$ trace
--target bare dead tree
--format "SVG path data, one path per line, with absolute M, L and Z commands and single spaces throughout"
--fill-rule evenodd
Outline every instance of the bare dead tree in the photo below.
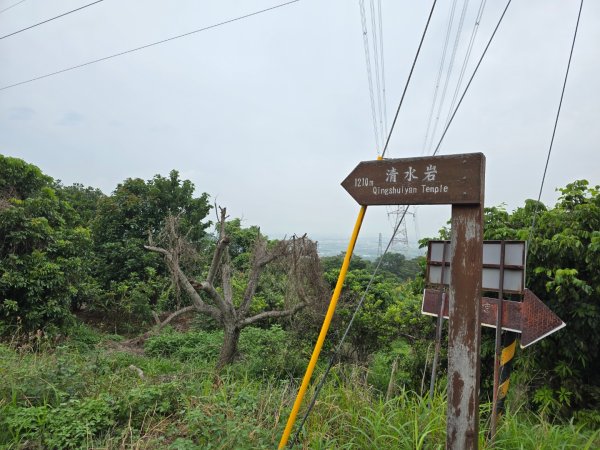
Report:
M 325 299 L 326 292 L 320 274 L 316 244 L 305 237 L 280 240 L 271 246 L 262 235 L 257 236 L 252 253 L 246 285 L 241 298 L 235 301 L 232 286 L 232 268 L 228 250 L 230 239 L 226 232 L 225 224 L 227 216 L 225 208 L 220 208 L 219 227 L 219 235 L 206 278 L 202 281 L 196 281 L 187 276 L 182 269 L 175 249 L 167 249 L 150 244 L 144 248 L 163 255 L 170 271 L 192 302 L 191 306 L 178 309 L 158 325 L 159 330 L 179 315 L 194 311 L 211 317 L 223 327 L 224 339 L 217 364 L 218 370 L 233 361 L 236 355 L 241 329 L 262 320 L 291 316 L 311 303 L 317 303 Z M 286 297 L 285 309 L 264 311 L 254 315 L 250 314 L 252 301 L 255 296 L 261 274 L 267 265 L 274 263 L 284 264 L 288 269 L 288 291 Z M 217 285 L 220 274 L 220 291 Z
M 158 234 L 157 239 L 160 247 L 168 250 L 172 256 L 172 260 L 167 262 L 171 279 L 171 285 L 174 291 L 175 297 L 175 305 L 178 311 L 181 306 L 181 298 L 182 286 L 174 266 L 184 267 L 196 261 L 197 259 L 197 253 L 195 249 L 187 240 L 191 227 L 185 235 L 182 235 L 179 225 L 181 217 L 181 213 L 176 216 L 170 215 L 165 219 L 165 223 Z M 154 245 L 152 235 L 149 233 L 149 242 L 151 246 Z

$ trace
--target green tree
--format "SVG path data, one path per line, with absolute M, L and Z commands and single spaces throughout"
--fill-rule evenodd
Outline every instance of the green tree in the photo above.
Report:
M 0 198 L 7 200 L 12 198 L 19 199 L 23 199 L 31 196 L 39 192 L 42 187 L 49 186 L 52 181 L 52 178 L 43 174 L 39 168 L 20 159 L 11 157 L 7 157 L 0 154 Z
M 104 310 L 112 310 L 118 313 L 123 312 L 137 316 L 150 316 L 150 307 L 155 308 L 170 286 L 169 274 L 158 255 L 145 251 L 144 247 L 150 235 L 157 235 L 164 226 L 167 217 L 176 216 L 182 233 L 197 248 L 206 235 L 205 229 L 211 224 L 205 219 L 209 211 L 208 194 L 204 193 L 197 197 L 193 196 L 195 188 L 190 180 L 181 180 L 177 171 L 172 170 L 167 178 L 158 174 L 148 181 L 128 178 L 116 188 L 112 195 L 99 199 L 95 218 L 92 223 L 93 238 L 97 261 L 95 274 L 107 294 L 97 306 Z M 172 294 L 165 307 L 170 308 L 169 302 L 179 302 Z
M 389 252 L 376 259 L 374 265 L 376 266 L 380 263 L 380 269 L 396 276 L 401 282 L 412 278 L 420 272 L 419 258 L 407 260 L 403 254 L 391 252 Z
M 525 351 L 532 357 L 534 367 L 529 367 L 529 372 L 542 374 L 532 382 L 539 395 L 535 396 L 539 404 L 554 405 L 554 411 L 569 416 L 576 409 L 597 409 L 600 405 L 600 383 L 597 374 L 600 369 L 600 202 L 599 187 L 590 187 L 586 180 L 578 180 L 559 190 L 561 195 L 553 209 L 532 200 L 527 200 L 524 206 L 509 214 L 502 206 L 485 209 L 485 239 L 530 239 L 527 264 L 527 287 L 535 293 L 567 324 L 566 328 L 546 338 Z M 532 230 L 535 215 L 535 226 Z
M 420 313 L 421 293 L 415 293 L 412 283 L 400 282 L 397 277 L 387 272 L 378 273 L 371 284 L 372 271 L 361 269 L 348 270 L 332 333 L 340 335 L 351 317 L 360 299 L 364 296 L 363 304 L 355 319 L 347 338 L 356 359 L 363 362 L 374 352 L 385 348 L 398 338 L 407 337 L 411 339 L 424 338 L 431 329 L 428 318 L 424 318 Z M 328 270 L 325 274 L 325 279 L 332 289 L 336 284 L 340 268 Z
M 79 219 L 76 213 L 68 203 L 59 199 L 50 185 L 52 180 L 36 167 L 14 158 L 1 157 L 0 162 L 0 172 L 6 177 L 0 182 L 6 195 L 14 195 L 5 199 L 6 203 L 0 210 L 0 319 L 5 327 L 21 326 L 25 330 L 49 329 L 63 326 L 71 320 L 71 308 L 96 295 L 96 286 L 90 275 L 90 255 L 92 243 L 89 230 L 76 224 Z
M 321 257 L 321 264 L 325 273 L 334 270 L 338 270 L 341 268 L 345 255 L 345 251 L 339 254 L 334 256 L 325 256 Z M 372 262 L 367 259 L 365 259 L 358 255 L 353 254 L 349 266 L 349 270 L 358 270 L 360 269 L 369 271 L 373 271 L 373 266 Z
M 56 181 L 54 188 L 56 193 L 60 199 L 69 203 L 78 214 L 80 221 L 80 225 L 89 226 L 96 215 L 99 203 L 105 196 L 99 189 L 91 187 L 86 187 L 78 182 L 70 186 L 64 186 L 60 181 Z

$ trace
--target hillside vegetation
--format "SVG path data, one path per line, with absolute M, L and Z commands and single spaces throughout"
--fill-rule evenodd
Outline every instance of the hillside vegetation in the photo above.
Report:
M 212 215 L 209 194 L 196 194 L 194 185 L 174 171 L 148 180 L 126 179 L 109 195 L 83 185 L 65 186 L 25 161 L 0 155 L 0 447 L 17 449 L 76 448 L 218 449 L 275 448 L 287 419 L 344 256 L 317 258 L 310 235 L 275 241 L 224 212 Z M 600 382 L 598 378 L 600 335 L 600 189 L 581 179 L 562 188 L 554 208 L 530 200 L 511 213 L 501 206 L 485 209 L 485 239 L 528 239 L 531 232 L 526 285 L 568 324 L 566 328 L 516 355 L 506 411 L 500 422 L 495 448 L 513 449 L 600 448 Z M 434 320 L 420 314 L 424 261 L 391 253 L 384 255 L 380 269 L 299 439 L 298 448 L 322 449 L 339 448 L 445 448 L 445 349 L 442 354 L 436 394 L 430 405 L 427 395 L 433 349 Z M 315 379 L 319 379 L 378 263 L 354 257 Z M 483 329 L 480 444 L 485 449 L 489 423 L 493 359 L 493 330 Z M 443 229 L 439 237 L 447 239 L 449 230 Z M 532 217 L 536 216 L 536 228 L 531 234 Z

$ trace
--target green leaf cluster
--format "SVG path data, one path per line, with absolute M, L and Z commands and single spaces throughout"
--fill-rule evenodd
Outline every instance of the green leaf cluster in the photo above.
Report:
M 560 196 L 555 206 L 551 208 L 529 199 L 522 207 L 509 214 L 503 207 L 485 208 L 485 239 L 529 239 L 526 286 L 542 299 L 567 325 L 564 329 L 544 339 L 526 351 L 532 353 L 536 365 L 529 369 L 541 375 L 532 379 L 533 400 L 543 411 L 569 416 L 576 410 L 583 409 L 597 410 L 600 406 L 600 383 L 597 375 L 600 368 L 600 203 L 599 186 L 591 187 L 587 180 L 578 180 L 559 190 Z
M 57 332 L 72 324 L 73 313 L 84 307 L 89 312 L 103 315 L 106 323 L 122 331 L 132 331 L 136 323 L 148 323 L 151 309 L 172 309 L 176 295 L 171 288 L 171 280 L 159 256 L 144 249 L 150 235 L 157 235 L 168 215 L 178 216 L 182 234 L 198 249 L 206 240 L 206 229 L 211 223 L 205 219 L 210 209 L 207 193 L 194 197 L 194 185 L 188 180 L 181 180 L 177 171 L 171 171 L 168 177 L 157 175 L 150 180 L 127 179 L 108 197 L 98 189 L 77 184 L 65 186 L 42 173 L 40 169 L 19 159 L 0 155 L 0 334 L 41 330 Z
M 70 322 L 72 306 L 85 301 L 94 296 L 96 285 L 91 276 L 90 256 L 92 249 L 90 230 L 77 225 L 78 216 L 71 206 L 57 196 L 53 188 L 49 186 L 51 179 L 45 176 L 36 168 L 13 158 L 2 157 L 0 161 L 1 171 L 8 179 L 2 180 L 6 191 L 18 196 L 9 197 L 0 212 L 0 324 L 5 332 L 19 328 L 33 330 L 64 326 Z M 17 197 L 25 194 L 29 196 L 22 199 Z M 12 182 L 13 189 L 5 188 Z

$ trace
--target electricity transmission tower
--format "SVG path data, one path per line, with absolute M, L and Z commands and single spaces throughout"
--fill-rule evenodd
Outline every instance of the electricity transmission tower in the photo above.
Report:
M 414 211 L 410 211 L 408 206 L 398 205 L 397 206 L 389 207 L 387 213 L 390 221 L 394 230 L 398 227 L 398 230 L 392 242 L 391 249 L 400 250 L 407 250 L 409 245 L 406 221 L 407 216 L 412 216 L 414 221 L 415 214 Z M 401 219 L 402 223 L 398 226 Z

